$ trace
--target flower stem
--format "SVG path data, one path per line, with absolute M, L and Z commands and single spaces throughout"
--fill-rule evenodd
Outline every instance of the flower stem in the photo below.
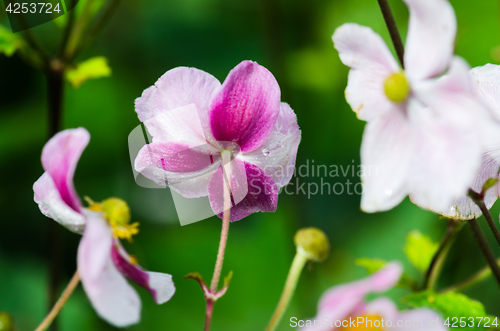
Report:
M 486 279 L 492 274 L 491 268 L 488 266 L 485 267 L 469 277 L 455 284 L 444 289 L 439 293 L 456 292 L 461 292 Z M 496 260 L 497 265 L 500 265 L 500 259 Z
M 305 264 L 308 260 L 307 255 L 302 252 L 301 249 L 297 249 L 297 252 L 292 263 L 285 285 L 278 304 L 270 321 L 265 331 L 274 331 L 279 324 L 286 310 L 287 309 L 295 291 L 297 283 Z
M 494 236 L 499 246 L 500 246 L 500 233 L 494 222 L 490 213 L 484 202 L 484 193 L 479 193 L 472 191 L 474 190 L 469 190 L 468 196 L 473 200 L 473 201 L 480 209 L 484 216 L 487 221 L 488 225 Z
M 392 12 L 387 0 L 378 0 L 378 3 L 384 18 L 386 25 L 388 29 L 395 49 L 399 60 L 402 67 L 404 70 L 404 48 L 402 40 L 400 35 Z
M 500 269 L 496 261 L 492 251 L 488 244 L 484 235 L 476 219 L 473 219 L 469 221 L 474 237 L 476 240 L 482 253 L 489 265 L 492 272 L 495 277 L 497 282 L 500 287 Z
M 50 312 L 36 329 L 35 331 L 42 331 L 48 328 L 54 319 L 56 318 L 79 283 L 80 278 L 77 270 L 71 280 L 64 291 L 59 299 Z
M 434 256 L 428 269 L 425 276 L 424 285 L 424 289 L 433 289 L 436 283 L 443 266 L 445 260 L 451 247 L 453 244 L 457 235 L 461 229 L 464 223 L 453 219 L 449 219 L 447 231 L 437 251 Z
M 231 151 L 223 151 L 221 154 L 222 158 L 223 170 L 223 208 L 224 206 L 222 228 L 219 246 L 215 268 L 210 287 L 210 291 L 213 295 L 217 292 L 224 258 L 228 235 L 230 220 L 231 196 L 230 182 L 231 174 L 230 164 L 231 156 Z M 210 328 L 215 301 L 210 298 L 207 298 L 207 303 L 205 325 L 205 331 L 209 331 Z

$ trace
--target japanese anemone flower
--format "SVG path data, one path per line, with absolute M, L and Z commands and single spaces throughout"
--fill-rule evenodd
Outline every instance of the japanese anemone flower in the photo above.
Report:
M 167 185 L 186 198 L 196 198 L 208 195 L 212 209 L 220 218 L 224 209 L 223 196 L 223 165 L 230 163 L 229 173 L 232 203 L 230 221 L 237 221 L 257 211 L 273 212 L 277 209 L 278 189 L 289 182 L 293 174 L 297 151 L 301 136 L 295 114 L 288 104 L 280 102 L 280 88 L 272 74 L 265 68 L 254 62 L 244 61 L 231 70 L 223 84 L 210 74 L 194 68 L 180 67 L 168 71 L 135 102 L 137 115 L 154 139 L 141 149 L 135 161 L 136 170 L 160 185 Z

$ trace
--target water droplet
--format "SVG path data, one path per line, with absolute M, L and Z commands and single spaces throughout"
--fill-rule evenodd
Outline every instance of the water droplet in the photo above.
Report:
M 270 153 L 270 151 L 266 148 L 265 147 L 262 151 L 262 152 L 264 156 L 268 156 Z

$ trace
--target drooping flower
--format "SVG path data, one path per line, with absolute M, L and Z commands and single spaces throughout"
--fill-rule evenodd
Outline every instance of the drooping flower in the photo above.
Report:
M 470 76 L 474 88 L 474 92 L 478 99 L 490 110 L 494 117 L 500 120 L 500 66 L 491 64 L 480 67 L 477 67 L 470 70 Z M 470 188 L 476 192 L 481 193 L 484 185 L 488 179 L 499 179 L 500 159 L 500 141 L 495 136 L 488 140 L 487 146 L 483 152 L 481 166 L 475 177 Z M 466 195 L 456 200 L 445 210 L 437 211 L 448 217 L 458 219 L 467 220 L 480 217 L 482 213 L 478 206 L 468 197 Z M 490 209 L 500 195 L 500 185 L 497 183 L 485 192 L 484 201 L 487 208 Z
M 77 261 L 79 275 L 88 298 L 99 315 L 110 323 L 116 326 L 127 326 L 140 321 L 141 301 L 135 290 L 127 283 L 126 278 L 130 279 L 151 293 L 156 303 L 161 304 L 169 300 L 175 292 L 172 276 L 168 274 L 146 271 L 139 266 L 135 258 L 128 255 L 118 239 L 129 239 L 138 232 L 138 223 L 130 224 L 130 212 L 126 202 L 117 198 L 109 198 L 100 203 L 91 201 L 89 208 L 83 207 L 74 187 L 73 178 L 77 164 L 90 139 L 89 133 L 83 128 L 62 131 L 47 142 L 42 153 L 42 164 L 45 172 L 34 184 L 34 199 L 43 214 L 55 220 L 72 231 L 83 235 L 79 245 Z
M 435 312 L 426 308 L 400 312 L 396 306 L 390 299 L 383 297 L 378 298 L 370 302 L 365 302 L 365 297 L 372 293 L 382 293 L 396 285 L 402 275 L 402 266 L 397 262 L 390 262 L 382 269 L 367 278 L 354 282 L 333 287 L 325 292 L 319 302 L 317 316 L 307 321 L 301 331 L 330 331 L 339 329 L 368 330 L 401 330 L 430 331 L 447 330 L 440 316 Z
M 223 84 L 210 74 L 194 68 L 178 67 L 167 72 L 152 86 L 144 91 L 141 97 L 136 100 L 136 111 L 140 120 L 144 123 L 153 138 L 152 143 L 143 147 L 135 160 L 135 169 L 146 177 L 161 185 L 167 185 L 186 198 L 208 197 L 213 211 L 220 216 L 224 210 L 223 199 L 223 162 L 230 163 L 230 184 L 232 198 L 231 221 L 237 221 L 252 213 L 260 211 L 274 212 L 277 207 L 278 189 L 288 183 L 292 177 L 301 133 L 294 113 L 288 104 L 280 102 L 280 88 L 272 74 L 265 68 L 252 61 L 243 61 L 231 70 Z M 229 155 L 230 162 L 223 161 L 224 154 Z
M 362 175 L 364 189 L 361 206 L 367 213 L 391 209 L 409 195 L 413 202 L 423 207 L 436 210 L 444 210 L 455 199 L 465 195 L 474 178 L 474 173 L 479 166 L 488 135 L 500 128 L 499 124 L 475 98 L 468 74 L 468 66 L 463 59 L 453 56 L 454 40 L 456 32 L 456 20 L 453 9 L 447 0 L 404 0 L 410 11 L 409 27 L 404 58 L 405 70 L 401 69 L 380 36 L 367 27 L 363 27 L 356 24 L 345 24 L 337 29 L 333 36 L 333 40 L 342 62 L 351 68 L 346 93 L 346 99 L 359 118 L 367 122 L 364 133 L 361 151 L 362 162 L 367 170 Z

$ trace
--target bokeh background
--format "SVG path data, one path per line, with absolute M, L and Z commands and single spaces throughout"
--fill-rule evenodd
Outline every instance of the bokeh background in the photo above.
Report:
M 134 221 L 141 221 L 141 232 L 127 248 L 147 269 L 172 273 L 178 291 L 171 301 L 161 306 L 155 305 L 146 290 L 138 289 L 143 302 L 142 322 L 129 330 L 202 330 L 204 318 L 204 299 L 197 283 L 181 278 L 189 272 L 198 271 L 208 280 L 213 274 L 221 223 L 217 217 L 180 227 L 169 191 L 140 188 L 134 183 L 127 146 L 128 133 L 139 124 L 134 110 L 134 99 L 169 69 L 179 66 L 191 66 L 207 71 L 222 81 L 235 64 L 247 59 L 257 61 L 274 73 L 282 89 L 282 100 L 288 102 L 296 113 L 303 134 L 296 164 L 359 165 L 359 153 L 364 123 L 358 120 L 345 101 L 344 94 L 348 70 L 340 62 L 330 39 L 334 29 L 346 22 L 354 22 L 372 27 L 390 44 L 388 34 L 376 0 L 260 0 L 150 0 L 146 1 L 123 1 L 102 34 L 77 60 L 100 55 L 107 57 L 113 72 L 112 77 L 89 81 L 76 90 L 66 84 L 63 128 L 86 127 L 91 133 L 91 143 L 83 155 L 75 175 L 75 186 L 81 196 L 87 195 L 96 201 L 115 195 L 129 201 Z M 213 329 L 219 331 L 251 331 L 264 329 L 276 305 L 295 250 L 292 239 L 297 228 L 315 226 L 324 230 L 331 240 L 332 252 L 328 262 L 309 266 L 301 277 L 296 294 L 279 330 L 291 329 L 287 320 L 293 316 L 302 319 L 314 316 L 319 296 L 330 286 L 364 277 L 367 272 L 353 263 L 356 258 L 373 257 L 404 262 L 408 273 L 418 277 L 420 273 L 408 263 L 403 252 L 405 237 L 410 230 L 418 229 L 438 242 L 445 233 L 446 222 L 433 213 L 419 209 L 407 199 L 390 212 L 367 214 L 359 211 L 360 195 L 280 194 L 277 212 L 255 214 L 231 225 L 223 274 L 234 271 L 234 278 L 227 295 L 216 304 Z M 12 312 L 19 330 L 34 329 L 47 313 L 48 227 L 51 220 L 42 216 L 33 200 L 32 184 L 42 173 L 40 154 L 47 136 L 46 86 L 43 74 L 29 67 L 17 57 L 0 56 L 0 219 L 0 311 Z M 452 0 L 459 22 L 455 51 L 473 66 L 498 62 L 500 51 L 499 2 L 494 0 Z M 486 265 L 468 230 L 465 226 L 452 250 L 439 283 L 443 287 L 462 279 Z M 60 315 L 60 330 L 114 330 L 112 326 L 98 319 L 80 286 Z M 76 251 L 80 237 L 61 228 L 62 287 L 68 282 L 76 267 Z M 490 279 L 467 291 L 468 295 L 485 303 L 489 314 L 500 315 L 497 285 Z M 61 32 L 50 22 L 31 30 L 50 46 L 56 43 Z M 408 12 L 401 0 L 390 0 L 403 39 L 406 35 Z M 323 179 L 331 184 L 360 181 L 350 175 Z M 397 300 L 407 292 L 395 288 L 387 294 Z M 320 183 L 321 177 L 298 178 L 300 183 Z M 5 17 L 0 24 L 9 27 Z M 500 209 L 494 208 L 493 215 L 498 215 Z

